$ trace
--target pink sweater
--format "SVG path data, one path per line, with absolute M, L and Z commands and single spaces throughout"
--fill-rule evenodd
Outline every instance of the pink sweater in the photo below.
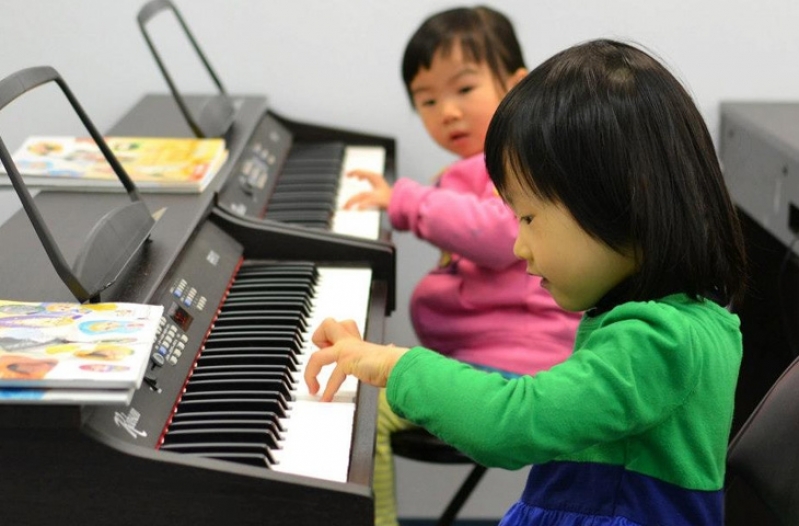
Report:
M 400 231 L 410 230 L 419 238 L 427 241 L 444 251 L 440 266 L 427 274 L 416 286 L 410 304 L 411 319 L 421 344 L 462 361 L 520 374 L 532 374 L 560 362 L 570 355 L 580 314 L 566 312 L 559 308 L 547 291 L 540 287 L 540 278 L 526 274 L 526 262 L 516 259 L 512 250 L 518 227 L 515 217 L 497 194 L 485 167 L 483 154 L 453 163 L 441 176 L 436 186 L 425 186 L 404 177 L 395 182 L 388 212 L 393 227 Z

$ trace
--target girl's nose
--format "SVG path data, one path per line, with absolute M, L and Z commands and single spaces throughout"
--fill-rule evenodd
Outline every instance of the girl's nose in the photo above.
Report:
M 519 259 L 529 261 L 531 254 L 528 248 L 525 244 L 521 242 L 520 238 L 518 234 L 514 243 L 513 250 L 514 255 Z
M 458 104 L 453 101 L 449 100 L 444 100 L 441 107 L 443 122 L 448 123 L 454 121 L 461 118 L 462 113 Z

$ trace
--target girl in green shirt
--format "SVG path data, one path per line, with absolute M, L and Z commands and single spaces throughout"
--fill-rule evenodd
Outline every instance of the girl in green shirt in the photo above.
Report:
M 745 258 L 740 225 L 726 189 L 710 135 L 691 97 L 669 71 L 645 51 L 617 41 L 597 40 L 574 46 L 548 59 L 511 90 L 494 114 L 486 140 L 486 163 L 492 180 L 520 223 L 514 251 L 563 309 L 584 312 L 571 358 L 549 370 L 514 380 L 477 370 L 426 349 L 377 345 L 362 341 L 353 322 L 326 320 L 313 335 L 320 349 L 310 360 L 304 376 L 312 393 L 320 391 L 316 375 L 326 364 L 337 364 L 321 397 L 329 401 L 348 373 L 385 390 L 394 412 L 424 427 L 487 466 L 516 469 L 533 464 L 525 488 L 500 525 L 721 525 L 723 521 L 723 477 L 742 347 L 738 318 L 728 309 L 743 296 Z

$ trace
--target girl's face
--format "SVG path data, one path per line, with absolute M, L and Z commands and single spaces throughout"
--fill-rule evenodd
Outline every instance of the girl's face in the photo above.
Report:
M 618 253 L 583 230 L 565 207 L 558 203 L 546 202 L 535 196 L 511 175 L 512 180 L 508 186 L 506 200 L 519 221 L 519 230 L 514 247 L 514 254 L 527 262 L 527 273 L 542 277 L 541 286 L 549 291 L 559 306 L 568 311 L 582 311 L 591 308 L 608 292 L 626 278 L 634 273 L 636 268 L 635 259 L 632 255 Z
M 440 50 L 435 53 L 429 69 L 420 69 L 410 84 L 414 106 L 430 136 L 443 148 L 463 158 L 483 152 L 485 137 L 490 121 L 504 94 L 497 80 L 486 63 L 465 62 L 460 45 L 455 44 L 447 57 Z

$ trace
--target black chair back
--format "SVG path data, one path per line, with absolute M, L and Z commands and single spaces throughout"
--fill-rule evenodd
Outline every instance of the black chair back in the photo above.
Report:
M 727 524 L 766 524 L 799 525 L 799 357 L 788 366 L 729 444 L 727 465 Z M 770 514 L 766 522 L 755 519 L 753 510 L 749 516 L 741 516 L 743 507 L 751 510 L 758 509 L 760 514 Z

